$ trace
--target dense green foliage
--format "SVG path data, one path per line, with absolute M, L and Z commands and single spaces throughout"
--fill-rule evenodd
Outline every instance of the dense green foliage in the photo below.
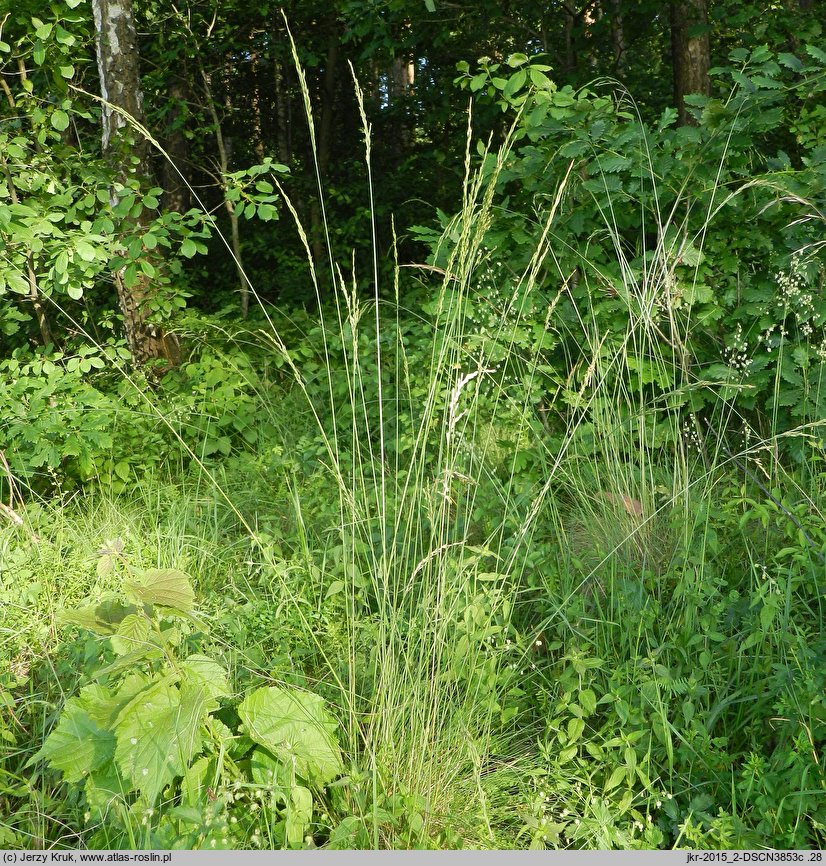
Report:
M 0 23 L 0 600 L 0 848 L 826 848 L 826 298 L 824 294 L 826 207 L 826 52 L 809 3 L 771 9 L 746 33 L 733 17 L 743 4 L 710 3 L 708 25 L 713 62 L 707 93 L 686 96 L 684 125 L 670 97 L 669 24 L 651 4 L 474 4 L 375 2 L 300 3 L 275 5 L 135 3 L 148 127 L 133 124 L 117 158 L 100 150 L 93 16 L 82 0 L 52 6 L 23 0 Z M 113 281 L 143 296 L 152 320 L 178 341 L 166 358 L 134 364 Z M 121 171 L 146 136 L 153 145 L 155 180 Z

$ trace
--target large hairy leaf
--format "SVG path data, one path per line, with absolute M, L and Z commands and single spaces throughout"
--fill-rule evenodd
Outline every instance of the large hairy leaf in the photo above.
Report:
M 152 604 L 170 608 L 186 613 L 192 610 L 195 597 L 191 584 L 189 576 L 183 572 L 173 569 L 147 569 L 138 580 L 126 582 L 124 587 L 129 594 L 138 600 L 146 604 Z
M 150 804 L 154 803 L 165 786 L 183 773 L 202 746 L 201 725 L 206 714 L 207 695 L 201 687 L 176 688 L 170 678 L 164 678 L 137 694 L 119 713 L 115 729 L 117 740 L 115 756 L 118 765 L 125 777 L 130 780 L 134 789 L 140 791 Z
M 193 686 L 199 686 L 203 688 L 209 700 L 209 710 L 217 708 L 217 698 L 230 696 L 228 676 L 224 667 L 214 660 L 202 654 L 191 654 L 180 666 L 184 676 L 183 683 Z
M 115 747 L 115 737 L 111 732 L 101 728 L 90 716 L 89 705 L 97 702 L 99 686 L 90 686 L 81 691 L 80 695 L 67 701 L 57 726 L 48 737 L 39 751 L 28 763 L 32 764 L 43 758 L 54 768 L 62 771 L 67 782 L 79 782 L 111 760 Z
M 337 724 L 327 710 L 323 699 L 318 695 L 293 689 L 274 687 L 264 687 L 250 694 L 239 707 L 239 714 L 251 739 L 267 748 L 289 767 L 294 762 L 297 773 L 309 781 L 322 785 L 339 775 L 343 769 L 342 758 L 336 735 Z

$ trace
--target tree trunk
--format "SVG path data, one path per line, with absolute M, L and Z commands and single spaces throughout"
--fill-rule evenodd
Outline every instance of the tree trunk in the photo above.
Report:
M 108 155 L 120 181 L 127 182 L 131 176 L 150 178 L 147 141 L 140 135 L 127 135 L 128 117 L 142 125 L 145 121 L 140 84 L 136 36 L 130 0 L 92 0 L 96 37 L 96 50 L 102 99 L 102 134 L 103 152 Z M 177 363 L 179 351 L 174 335 L 165 335 L 161 328 L 150 323 L 153 289 L 148 278 L 142 273 L 132 286 L 127 286 L 121 273 L 115 273 L 114 279 L 125 328 L 128 346 L 135 362 L 139 364 L 152 360 L 164 359 L 171 363 Z M 135 224 L 135 232 L 141 232 L 141 218 Z M 116 204 L 114 191 L 111 192 L 112 204 Z M 137 156 L 137 165 L 131 162 Z
M 614 74 L 621 78 L 623 77 L 625 70 L 625 61 L 626 45 L 622 4 L 622 0 L 609 0 L 609 6 L 608 13 L 610 17 L 614 63 Z
M 261 104 L 262 100 L 259 82 L 260 74 L 258 55 L 254 47 L 251 47 L 250 52 L 252 86 L 252 117 L 254 133 L 253 145 L 259 164 L 264 162 L 265 150 L 262 111 Z
M 577 62 L 576 53 L 574 45 L 574 30 L 576 22 L 576 14 L 573 9 L 566 4 L 563 4 L 564 28 L 565 56 L 563 69 L 567 78 L 575 74 Z
M 707 28 L 707 11 L 706 0 L 678 0 L 670 4 L 674 101 L 679 113 L 679 121 L 682 125 L 694 123 L 686 108 L 685 97 L 692 94 L 709 95 L 711 91 L 709 74 L 710 62 L 710 46 Z
M 285 165 L 289 165 L 291 161 L 291 151 L 289 129 L 289 107 L 288 103 L 289 97 L 285 79 L 284 68 L 281 62 L 277 58 L 274 62 L 274 89 L 277 131 L 276 135 L 277 145 L 277 153 L 279 162 Z
M 227 196 L 227 176 L 230 170 L 232 142 L 224 136 L 213 93 L 211 75 L 201 66 L 201 72 L 208 111 L 213 122 L 219 158 L 219 169 L 223 200 L 231 225 L 231 244 L 233 257 L 239 282 L 242 319 L 248 316 L 251 287 L 247 279 L 243 264 L 243 256 L 240 238 L 239 218 L 236 209 L 236 205 Z M 228 112 L 232 110 L 232 104 L 228 94 L 226 98 Z
M 165 210 L 181 214 L 185 213 L 190 208 L 190 191 L 186 180 L 189 176 L 189 146 L 184 132 L 186 124 L 187 104 L 189 100 L 189 89 L 187 81 L 176 74 L 170 82 L 168 92 L 172 107 L 167 116 L 167 129 L 165 148 L 169 158 L 163 161 L 161 184 L 164 190 L 163 206 Z
M 339 38 L 338 33 L 333 22 L 328 44 L 326 66 L 323 77 L 321 91 L 321 107 L 318 140 L 318 160 L 320 173 L 325 180 L 331 154 L 333 124 L 335 113 L 335 105 L 338 86 L 338 68 Z

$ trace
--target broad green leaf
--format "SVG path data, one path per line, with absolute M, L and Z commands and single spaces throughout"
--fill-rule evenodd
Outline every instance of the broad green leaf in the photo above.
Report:
M 361 817 L 351 815 L 344 818 L 338 826 L 331 831 L 327 846 L 328 850 L 345 850 L 366 849 L 370 848 L 370 836 L 364 821 Z
M 618 766 L 613 771 L 606 783 L 604 789 L 607 792 L 618 786 L 626 776 L 626 768 L 623 766 Z
M 567 728 L 569 743 L 574 743 L 581 735 L 584 729 L 585 725 L 583 720 L 578 718 L 573 718 L 568 721 Z
M 113 802 L 117 801 L 124 802 L 129 792 L 129 783 L 125 781 L 118 770 L 114 760 L 109 760 L 87 777 L 84 792 L 87 803 L 91 809 L 101 815 L 107 814 L 111 810 Z
M 205 804 L 206 799 L 206 792 L 210 782 L 214 777 L 214 763 L 212 758 L 205 756 L 194 762 L 184 773 L 181 785 L 181 800 L 184 805 L 192 807 Z M 200 818 L 203 812 L 198 812 Z
M 182 612 L 189 612 L 194 604 L 194 594 L 188 574 L 175 569 L 149 569 L 144 572 L 138 581 L 130 581 L 125 583 L 125 588 L 128 593 L 144 603 L 169 607 Z
M 132 652 L 137 652 L 143 649 L 149 649 L 151 645 L 148 642 L 150 627 L 146 616 L 139 613 L 127 615 L 119 624 L 116 634 L 111 637 L 110 642 L 113 649 L 117 655 L 122 656 Z
M 58 109 L 54 111 L 51 115 L 50 121 L 53 128 L 59 131 L 63 131 L 67 129 L 69 125 L 69 117 L 66 112 Z
M 202 688 L 184 688 L 179 691 L 168 678 L 164 678 L 138 694 L 120 711 L 115 728 L 116 740 L 115 759 L 123 774 L 150 804 L 154 804 L 164 788 L 178 776 L 182 775 L 202 746 L 201 725 L 206 715 L 206 695 Z
M 212 703 L 219 697 L 229 697 L 231 693 L 227 673 L 224 667 L 214 660 L 205 655 L 199 654 L 192 654 L 180 666 L 184 676 L 184 682 L 191 685 L 202 687 Z
M 72 698 L 66 703 L 57 726 L 45 741 L 42 747 L 30 761 L 30 765 L 43 758 L 54 768 L 62 771 L 67 782 L 80 782 L 90 773 L 110 761 L 115 749 L 115 738 L 111 731 L 100 728 L 89 715 L 87 701 L 95 701 L 95 695 L 90 692 L 98 688 L 94 686 L 84 689 L 78 697 Z
M 105 636 L 113 634 L 117 629 L 118 624 L 128 615 L 136 612 L 135 606 L 125 604 L 118 598 L 111 596 L 106 596 L 98 603 L 73 610 L 59 612 L 58 620 L 63 623 L 73 624 Z
M 251 739 L 267 748 L 288 766 L 294 761 L 297 773 L 308 780 L 323 785 L 338 776 L 344 770 L 341 753 L 336 736 L 337 724 L 328 712 L 324 700 L 318 695 L 293 689 L 274 687 L 264 687 L 250 694 L 241 704 L 238 711 Z
M 113 694 L 107 689 L 100 685 L 94 684 L 88 687 L 90 697 L 87 701 L 86 706 L 90 717 L 99 727 L 108 729 L 112 728 L 119 713 L 138 693 L 147 688 L 149 680 L 145 675 L 138 673 L 131 673 L 126 676 L 118 688 L 117 692 Z
M 522 53 L 514 53 L 509 56 L 506 61 L 507 65 L 514 68 L 524 65 L 528 60 L 527 54 Z
M 95 248 L 87 242 L 83 240 L 78 240 L 75 248 L 77 253 L 82 260 L 88 263 L 95 261 L 97 254 Z
M 289 807 L 287 811 L 286 831 L 288 846 L 292 848 L 301 848 L 304 838 L 304 832 L 312 820 L 313 806 L 312 794 L 306 787 L 297 785 L 292 788 L 290 798 Z
M 190 238 L 185 238 L 181 244 L 180 251 L 183 256 L 189 258 L 193 257 L 197 253 L 197 248 L 194 242 Z
M 578 696 L 579 704 L 587 715 L 590 715 L 594 713 L 596 709 L 596 694 L 590 689 L 585 689 L 580 691 Z
M 250 759 L 250 768 L 253 781 L 259 785 L 265 785 L 271 788 L 276 785 L 279 778 L 279 771 L 283 770 L 283 765 L 274 758 L 265 750 L 256 748 L 253 753 Z
M 511 76 L 503 90 L 503 95 L 507 98 L 513 97 L 525 84 L 527 80 L 527 73 L 525 69 L 521 69 Z
M 5 275 L 6 283 L 9 289 L 15 293 L 21 295 L 28 295 L 30 290 L 30 286 L 22 274 L 14 271 L 8 271 Z

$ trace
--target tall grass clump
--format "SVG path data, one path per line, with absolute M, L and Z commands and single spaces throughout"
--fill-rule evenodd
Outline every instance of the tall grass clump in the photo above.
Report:
M 602 141 L 570 152 L 536 135 L 550 166 L 536 192 L 535 155 L 523 153 L 525 109 L 497 146 L 472 159 L 469 127 L 461 208 L 431 239 L 428 262 L 395 265 L 389 284 L 381 284 L 375 224 L 371 262 L 338 261 L 325 216 L 326 261 L 318 261 L 286 183 L 278 185 L 309 266 L 317 311 L 290 314 L 261 305 L 258 331 L 244 330 L 244 357 L 214 350 L 188 403 L 135 387 L 141 410 L 152 413 L 178 444 L 177 483 L 155 481 L 51 511 L 44 505 L 19 566 L 32 574 L 58 571 L 70 538 L 84 539 L 60 588 L 52 580 L 37 640 L 54 641 L 53 592 L 66 606 L 140 569 L 174 569 L 177 594 L 198 591 L 203 608 L 169 629 L 153 619 L 179 679 L 184 646 L 220 681 L 204 742 L 217 744 L 216 757 L 192 756 L 156 812 L 154 803 L 115 789 L 71 801 L 71 834 L 42 827 L 44 808 L 27 817 L 27 834 L 78 845 L 80 840 L 133 846 L 189 841 L 193 847 L 804 847 L 823 842 L 823 593 L 820 590 L 826 534 L 818 422 L 782 430 L 747 400 L 754 384 L 714 365 L 720 350 L 711 301 L 701 303 L 704 257 L 712 255 L 722 207 L 757 187 L 743 184 L 733 192 L 721 182 L 729 147 L 713 136 L 700 157 L 718 159 L 698 206 L 692 171 L 664 181 L 662 149 L 640 120 L 623 134 L 634 195 L 619 195 Z M 250 695 L 287 696 L 323 734 L 320 749 L 327 766 L 308 770 L 255 748 Z M 79 638 L 71 652 L 83 661 L 69 678 L 67 654 L 42 691 L 30 695 L 41 741 L 55 726 L 50 704 L 63 703 L 80 672 L 101 680 L 96 642 Z M 215 465 L 211 441 L 224 448 L 232 423 L 256 424 L 253 446 Z M 372 214 L 371 129 L 356 81 Z M 208 404 L 216 381 L 224 386 L 218 435 Z M 7 778 L 20 786 L 30 753 L 22 747 Z M 572 228 L 583 199 L 591 203 L 585 239 Z M 807 445 L 796 469 L 781 449 L 799 439 Z M 61 795 L 45 771 L 39 790 L 50 807 Z M 298 65 L 312 145 L 316 146 L 309 92 Z M 751 437 L 735 445 L 731 430 L 742 420 Z M 81 571 L 97 562 L 97 584 L 85 586 Z M 511 193 L 515 178 L 532 196 Z

